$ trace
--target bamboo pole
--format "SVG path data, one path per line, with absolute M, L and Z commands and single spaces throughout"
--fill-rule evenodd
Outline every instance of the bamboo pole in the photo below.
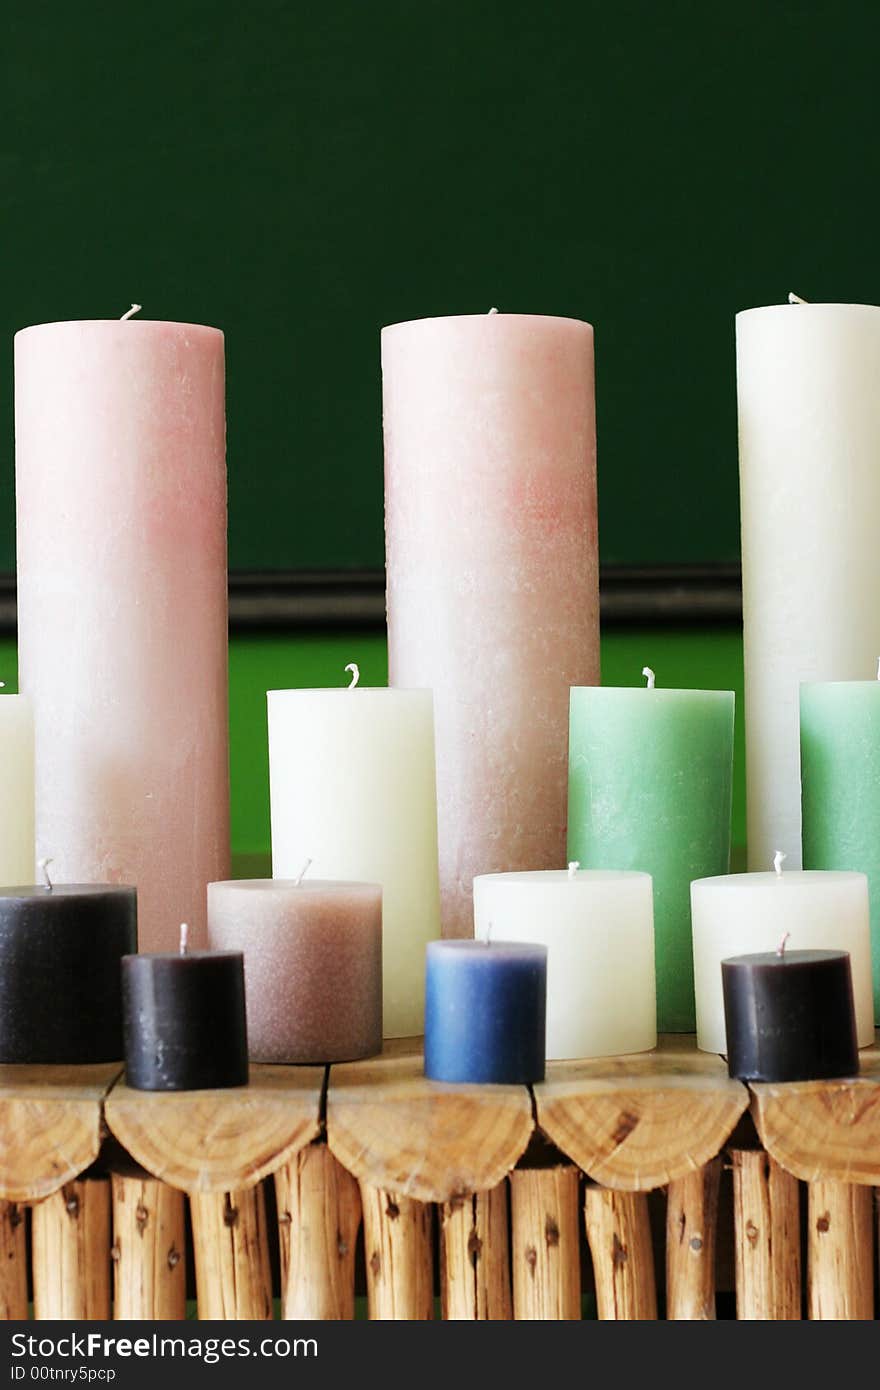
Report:
M 112 1177 L 114 1290 L 114 1318 L 129 1320 L 178 1320 L 186 1317 L 185 1238 L 185 1199 L 183 1193 L 145 1174 L 137 1175 L 114 1173 Z
M 513 1300 L 514 1318 L 521 1320 L 579 1320 L 581 1316 L 581 1295 L 578 1197 L 580 1177 L 577 1167 L 567 1165 L 544 1169 L 517 1169 L 511 1175 Z
M 42 1320 L 105 1320 L 110 1318 L 110 1184 L 108 1179 L 81 1179 L 64 1185 L 60 1190 L 34 1206 L 32 1218 L 32 1258 L 35 1318 Z
M 715 1295 L 715 1262 L 718 1196 L 722 1160 L 716 1159 L 668 1185 L 667 1200 L 666 1239 L 666 1320 L 714 1320 L 716 1316 Z
M 808 1184 L 808 1309 L 810 1319 L 835 1320 L 872 1320 L 874 1315 L 874 1263 L 873 1194 L 871 1188 L 833 1180 L 819 1180 Z
M 271 1320 L 273 1309 L 264 1193 L 260 1185 L 228 1193 L 200 1192 L 190 1194 L 194 1255 L 199 1318 L 211 1320 Z
M 618 1191 L 588 1184 L 585 1191 L 585 1225 L 592 1258 L 598 1314 L 600 1320 L 653 1320 L 657 1318 L 657 1304 L 652 1243 L 646 1194 Z
M 275 1173 L 280 1239 L 283 1319 L 349 1320 L 354 1317 L 355 1248 L 361 1217 L 360 1196 L 357 1181 L 333 1158 L 325 1143 L 310 1144 Z
M 25 1320 L 28 1316 L 26 1229 L 24 1209 L 14 1202 L 0 1201 L 0 1320 Z
M 363 1212 L 369 1317 L 374 1320 L 431 1320 L 433 1313 L 432 1207 L 361 1181 L 360 1187 Z
M 508 1320 L 513 1317 L 509 1254 L 507 1182 L 487 1191 L 451 1200 L 443 1205 L 440 1215 L 441 1257 L 441 1292 L 444 1320 Z
M 801 1262 L 798 1182 L 762 1150 L 733 1150 L 731 1156 L 733 1171 L 737 1317 L 742 1320 L 795 1320 L 801 1318 Z

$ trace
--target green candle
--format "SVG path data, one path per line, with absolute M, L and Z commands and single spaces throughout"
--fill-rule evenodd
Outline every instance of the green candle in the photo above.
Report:
M 803 868 L 857 870 L 868 876 L 871 923 L 872 967 L 875 1016 L 880 1017 L 880 681 L 859 681 L 807 683 L 800 686 L 800 717 Z
M 734 710 L 734 692 L 655 689 L 653 673 L 646 669 L 648 689 L 581 687 L 571 689 L 569 777 L 568 856 L 583 867 L 648 871 L 653 877 L 658 1026 L 661 1031 L 686 1032 L 696 1028 L 689 888 L 693 879 L 728 873 L 730 852 Z

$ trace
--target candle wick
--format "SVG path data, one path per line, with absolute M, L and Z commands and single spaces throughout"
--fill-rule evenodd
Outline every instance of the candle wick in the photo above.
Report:
M 186 955 L 188 948 L 188 933 L 189 929 L 187 923 L 181 923 L 180 928 L 180 932 L 179 955 Z
M 345 672 L 352 672 L 352 678 L 348 688 L 350 690 L 355 688 L 358 684 L 360 677 L 359 665 L 353 662 L 346 665 Z
M 783 936 L 777 949 L 776 953 L 780 958 L 784 958 L 785 947 L 786 943 L 790 937 L 791 933 L 787 931 Z
M 298 876 L 295 880 L 295 886 L 300 886 L 309 868 L 313 861 L 311 858 L 307 858 Z
M 655 672 L 650 667 L 646 666 L 642 668 L 642 675 L 647 679 L 647 689 L 652 690 L 655 688 L 655 680 L 656 682 Z
M 877 680 L 880 681 L 880 658 L 878 658 Z
M 567 872 L 569 881 L 574 879 L 580 867 L 580 861 L 569 861 L 567 868 Z
M 490 920 L 487 925 L 485 940 L 486 944 L 490 944 L 491 940 L 491 936 L 493 927 L 493 922 Z
M 48 865 L 53 862 L 51 856 L 38 860 L 38 866 L 42 873 L 44 881 L 44 886 L 51 891 L 53 886 L 48 870 Z
M 775 872 L 778 877 L 782 877 L 782 865 L 788 855 L 781 851 L 777 851 L 774 857 L 773 865 Z
M 497 307 L 493 307 L 488 311 L 488 315 L 496 315 L 500 312 Z
M 788 299 L 789 304 L 808 304 L 809 302 L 793 292 L 789 292 Z
M 142 306 L 138 304 L 132 303 L 131 307 L 126 313 L 121 316 L 120 321 L 127 321 L 135 314 L 141 311 Z

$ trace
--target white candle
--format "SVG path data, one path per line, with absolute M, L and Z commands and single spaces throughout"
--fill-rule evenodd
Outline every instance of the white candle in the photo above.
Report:
M 698 1047 L 708 1052 L 726 1053 L 726 1041 L 722 985 L 721 961 L 729 957 L 776 950 L 785 936 L 787 949 L 841 949 L 850 953 L 858 1043 L 861 1048 L 874 1042 L 874 1023 L 867 876 L 855 872 L 782 870 L 783 854 L 776 854 L 776 871 L 735 874 L 695 880 L 691 887 Z
M 432 697 L 429 690 L 358 689 L 268 691 L 270 786 L 273 877 L 295 880 L 308 859 L 310 876 L 321 879 L 352 880 L 381 884 L 383 894 L 383 1008 L 385 1037 L 412 1036 L 422 1032 L 426 943 L 440 932 Z
M 651 875 L 636 871 L 581 870 L 573 863 L 567 871 L 517 872 L 477 876 L 474 880 L 474 907 L 476 935 L 479 939 L 538 943 L 548 947 L 547 1008 L 547 1059 L 552 1060 L 618 1055 L 652 1049 L 656 1043 L 656 1013 Z
M 749 310 L 737 315 L 737 362 L 741 498 L 749 867 L 768 865 L 777 846 L 786 850 L 790 867 L 801 863 L 798 703 L 800 682 L 869 678 L 880 641 L 880 310 L 872 306 L 796 303 Z
M 34 796 L 34 741 L 32 704 L 25 695 L 0 694 L 0 884 L 8 886 L 22 886 L 33 884 L 35 865 Z

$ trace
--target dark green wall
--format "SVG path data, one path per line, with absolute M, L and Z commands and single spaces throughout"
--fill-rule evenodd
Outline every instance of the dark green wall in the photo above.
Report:
M 12 568 L 12 333 L 20 326 L 49 319 L 121 315 L 137 299 L 147 316 L 218 324 L 227 332 L 231 561 L 234 567 L 325 568 L 382 564 L 382 506 L 378 335 L 381 324 L 415 316 L 506 309 L 588 317 L 597 328 L 602 553 L 606 562 L 735 560 L 737 521 L 732 315 L 736 309 L 786 297 L 880 300 L 875 143 L 880 88 L 876 76 L 880 13 L 876 4 L 744 0 L 722 7 L 695 0 L 347 0 L 254 0 L 249 4 L 179 0 L 173 5 L 15 3 L 5 8 L 0 47 L 0 354 L 0 570 Z

